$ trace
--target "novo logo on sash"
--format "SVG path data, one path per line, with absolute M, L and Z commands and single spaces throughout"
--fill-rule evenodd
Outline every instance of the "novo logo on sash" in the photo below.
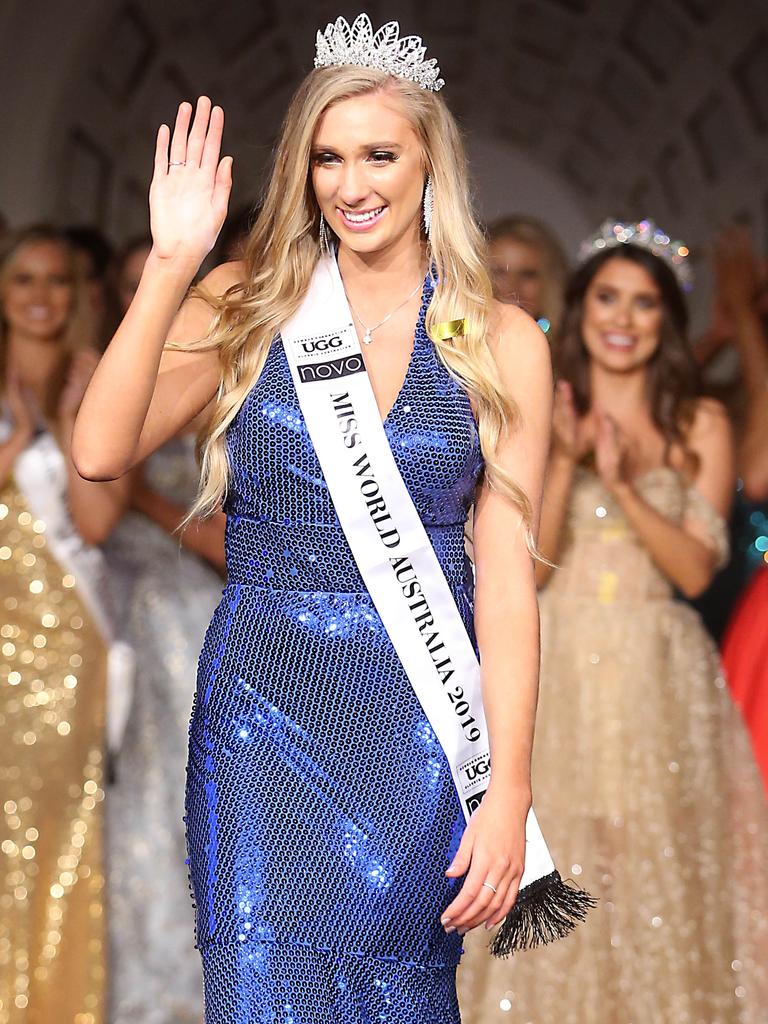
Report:
M 357 353 L 340 358 L 298 366 L 299 377 L 302 383 L 333 380 L 345 377 L 353 374 L 366 372 L 362 356 Z
M 298 366 L 299 378 L 302 384 L 310 384 L 314 381 L 334 381 L 352 374 L 366 374 L 366 365 L 359 352 L 351 352 L 345 356 L 340 354 L 334 359 L 325 359 L 319 356 L 327 352 L 332 355 L 340 350 L 349 349 L 349 345 L 339 333 L 298 339 L 297 347 L 301 349 L 304 357 L 308 356 L 313 360 Z
M 465 804 L 470 815 L 479 807 L 485 794 L 486 790 L 485 789 L 477 793 L 473 794 L 465 799 Z

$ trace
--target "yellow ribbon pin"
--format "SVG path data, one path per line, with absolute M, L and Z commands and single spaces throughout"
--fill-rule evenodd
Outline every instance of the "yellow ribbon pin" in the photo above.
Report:
M 466 319 L 462 318 L 433 325 L 430 333 L 435 339 L 443 341 L 448 340 L 457 336 L 461 336 L 466 333 L 467 325 Z

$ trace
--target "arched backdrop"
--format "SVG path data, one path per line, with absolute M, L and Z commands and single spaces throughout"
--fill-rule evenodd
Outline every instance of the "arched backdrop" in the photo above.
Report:
M 374 0 L 366 5 L 374 22 L 398 17 L 404 30 L 421 33 L 440 62 L 447 82 L 444 94 L 465 130 L 473 166 L 478 209 L 486 217 L 518 209 L 542 216 L 558 228 L 569 249 L 604 216 L 654 216 L 671 233 L 687 239 L 706 277 L 704 243 L 718 224 L 735 217 L 751 220 L 763 244 L 768 234 L 768 5 L 762 0 L 484 0 L 471 5 L 463 0 Z M 255 198 L 290 92 L 312 62 L 315 29 L 340 13 L 352 18 L 360 8 L 347 2 L 274 0 L 80 0 L 76 3 L 6 0 L 0 9 L 0 139 L 0 210 L 12 224 L 44 218 L 97 223 L 118 241 L 146 227 L 146 196 L 156 124 L 172 117 L 178 101 L 206 91 L 226 107 L 226 149 L 236 157 L 235 205 Z

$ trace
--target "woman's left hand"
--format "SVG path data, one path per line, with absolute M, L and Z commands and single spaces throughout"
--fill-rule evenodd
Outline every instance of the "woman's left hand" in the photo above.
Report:
M 525 823 L 531 805 L 530 794 L 517 792 L 503 794 L 490 785 L 478 809 L 472 815 L 463 835 L 458 851 L 446 873 L 450 877 L 466 876 L 460 892 L 443 913 L 441 921 L 446 931 L 458 930 L 461 934 L 485 922 L 488 929 L 502 921 L 514 905 L 523 873 L 525 858 Z

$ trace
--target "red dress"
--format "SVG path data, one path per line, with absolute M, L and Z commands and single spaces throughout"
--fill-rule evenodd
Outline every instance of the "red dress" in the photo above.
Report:
M 747 588 L 731 619 L 724 638 L 722 650 L 723 665 L 735 700 L 742 710 L 750 732 L 754 749 L 767 790 L 768 788 L 768 567 L 760 570 Z

